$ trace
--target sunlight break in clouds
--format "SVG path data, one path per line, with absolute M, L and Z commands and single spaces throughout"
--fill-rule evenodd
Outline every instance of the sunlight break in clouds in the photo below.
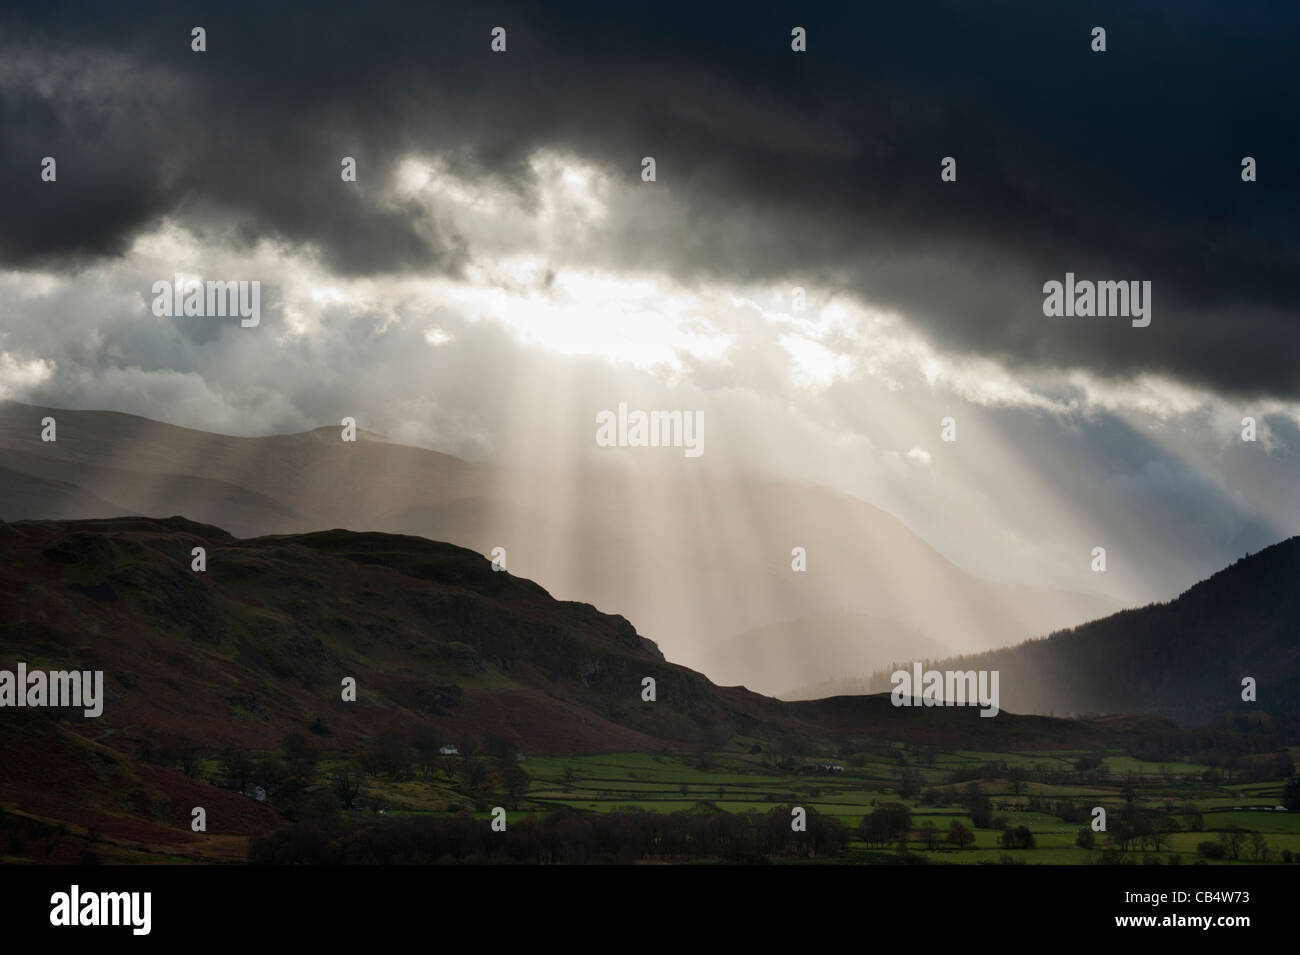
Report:
M 79 405 L 136 411 L 166 406 L 177 422 L 239 433 L 311 429 L 346 412 L 396 439 L 473 458 L 502 453 L 541 466 L 582 457 L 586 405 L 709 408 L 711 461 L 821 484 L 886 507 L 963 566 L 997 577 L 1043 580 L 1062 587 L 1094 587 L 1097 581 L 1075 579 L 1076 555 L 1099 521 L 1137 526 L 1129 515 L 1075 513 L 1081 493 L 1042 476 L 1042 464 L 1060 452 L 997 433 L 1009 414 L 1044 416 L 1064 449 L 1071 429 L 1118 421 L 1171 461 L 1131 471 L 1121 456 L 1113 486 L 1139 501 L 1176 467 L 1214 472 L 1242 412 L 1213 393 L 1148 374 L 1124 382 L 1088 372 L 1006 368 L 993 359 L 950 350 L 922 335 L 908 316 L 806 276 L 777 275 L 737 283 L 707 272 L 686 280 L 656 264 L 634 268 L 616 254 L 622 232 L 644 215 L 677 216 L 669 184 L 650 207 L 641 182 L 575 156 L 540 149 L 528 163 L 525 181 L 473 175 L 436 156 L 407 156 L 373 185 L 376 202 L 411 213 L 413 228 L 425 235 L 453 235 L 467 256 L 454 269 L 339 275 L 312 246 L 265 238 L 248 247 L 229 223 L 198 227 L 172 216 L 140 234 L 125 257 L 72 278 L 52 273 L 11 271 L 0 276 L 0 295 L 12 303 L 4 388 L 18 399 L 62 392 Z M 236 275 L 259 279 L 270 293 L 269 320 L 255 338 L 146 314 L 150 283 L 176 273 L 198 280 Z M 1271 498 L 1224 480 L 1177 483 L 1181 494 L 1231 494 L 1232 507 L 1284 528 L 1289 519 Z M 1294 405 L 1276 401 L 1259 405 L 1261 452 L 1280 457 L 1286 449 L 1269 427 L 1270 414 L 1300 420 Z M 1203 418 L 1214 423 L 1213 447 L 1180 436 L 1183 424 Z M 936 445 L 938 421 L 951 413 L 962 421 L 958 445 Z M 498 400 L 486 401 L 481 367 L 502 362 Z M 320 368 L 352 371 L 322 404 Z M 996 479 L 1020 504 L 1008 509 L 987 484 Z M 806 308 L 792 307 L 794 285 L 807 287 Z M 1137 576 L 1128 580 L 1142 593 L 1165 593 Z M 59 337 L 52 336 L 46 313 L 60 314 Z M 988 567 L 990 547 L 1007 555 Z M 279 382 L 274 395 L 259 368 Z

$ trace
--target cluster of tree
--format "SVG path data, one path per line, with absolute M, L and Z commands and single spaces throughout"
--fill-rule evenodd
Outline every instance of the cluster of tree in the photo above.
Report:
M 906 806 L 898 803 L 884 803 L 863 818 L 859 827 L 859 837 L 870 847 L 897 846 L 900 853 L 905 853 L 908 841 L 912 836 L 912 815 Z M 964 850 L 974 845 L 975 835 L 958 820 L 952 820 L 947 833 L 943 835 L 932 821 L 925 820 L 915 832 L 916 837 L 924 844 L 927 850 L 933 850 L 941 843 L 950 848 Z M 1004 841 L 1004 846 L 1015 848 L 1033 848 L 1034 840 L 1028 829 L 1021 827 L 1022 834 L 1018 833 L 1011 843 Z
M 1007 827 L 1000 836 L 999 843 L 1001 847 L 1009 849 L 1031 849 L 1035 847 L 1036 843 L 1035 837 L 1028 827 L 1022 825 L 1014 828 Z
M 986 761 L 976 764 L 971 764 L 953 769 L 948 774 L 947 781 L 950 785 L 954 785 L 973 780 L 1014 779 L 1025 779 L 1029 774 L 1020 767 L 1011 767 L 1004 761 Z M 1038 767 L 1041 772 L 1046 767 Z
M 897 789 L 900 796 L 907 799 L 911 799 L 921 792 L 924 781 L 920 772 L 911 766 L 907 766 L 903 769 Z
M 1281 795 L 1281 803 L 1288 811 L 1300 811 L 1300 776 L 1293 776 L 1285 782 Z
M 975 836 L 958 821 L 954 819 L 951 823 L 945 842 L 957 849 L 966 849 L 975 843 Z
M 1244 857 L 1258 863 L 1269 862 L 1276 854 L 1275 848 L 1269 845 L 1265 837 L 1260 832 L 1249 832 L 1236 826 L 1230 826 L 1219 834 L 1218 841 L 1204 841 L 1197 844 L 1198 852 L 1207 859 L 1238 861 Z M 1283 852 L 1282 857 L 1283 861 L 1291 861 L 1290 853 Z
M 282 759 L 268 758 L 254 758 L 245 748 L 229 747 L 217 755 L 218 776 L 239 793 L 251 795 L 260 790 L 261 797 L 276 804 L 287 805 L 297 802 L 315 781 L 319 753 L 310 746 L 302 735 L 294 733 L 286 736 L 283 742 L 284 755 Z
M 959 795 L 955 786 L 949 785 L 942 788 L 933 787 L 925 789 L 921 795 L 921 801 L 926 805 L 934 807 L 950 806 L 959 805 Z
M 491 793 L 502 789 L 510 808 L 516 808 L 530 786 L 530 776 L 520 764 L 515 745 L 505 737 L 490 735 L 480 744 L 476 738 L 466 736 L 454 744 L 455 755 L 445 755 L 440 751 L 448 744 L 430 730 L 420 727 L 413 731 L 409 741 L 396 733 L 384 733 L 372 740 L 353 770 L 342 769 L 334 775 L 334 783 L 343 808 L 349 808 L 361 793 L 363 777 L 385 778 L 391 781 L 411 780 L 419 775 L 429 780 L 443 773 L 448 783 L 459 782 L 461 789 L 475 806 L 481 806 Z
M 136 757 L 144 761 L 177 769 L 189 778 L 194 778 L 199 774 L 203 761 L 208 755 L 196 742 L 184 737 L 177 737 L 166 745 L 159 746 L 147 739 L 140 741 L 136 746 Z
M 1287 778 L 1295 773 L 1295 764 L 1289 753 L 1284 750 L 1276 753 L 1245 756 L 1228 760 L 1229 770 L 1235 770 L 1238 778 L 1248 782 L 1257 782 L 1279 778 Z
M 1071 823 L 1078 823 L 1087 822 L 1091 817 L 1091 807 L 1085 804 L 1078 804 L 1068 799 L 1056 801 L 1052 804 L 1053 814 L 1064 822 Z
M 458 756 L 442 755 L 443 740 L 426 727 L 416 727 L 408 737 L 390 732 L 374 737 L 357 758 L 339 763 L 322 779 L 319 770 L 320 754 L 302 733 L 290 733 L 283 739 L 281 757 L 256 757 L 243 747 L 229 747 L 219 753 L 207 753 L 192 741 L 181 737 L 163 747 L 144 741 L 137 748 L 137 757 L 179 769 L 191 778 L 199 776 L 206 761 L 215 762 L 214 781 L 243 794 L 260 798 L 280 807 L 289 819 L 301 820 L 329 814 L 338 809 L 385 808 L 380 797 L 366 794 L 365 779 L 370 778 L 399 782 L 419 777 L 431 779 L 443 773 L 448 783 L 458 782 L 470 801 L 480 805 L 494 792 L 503 791 L 505 804 L 515 809 L 530 786 L 530 777 L 518 761 L 513 743 L 502 737 L 488 737 L 482 746 L 472 737 L 457 742 Z
M 256 864 L 398 864 L 486 862 L 540 864 L 634 863 L 642 860 L 755 862 L 808 856 L 833 857 L 844 853 L 850 833 L 840 820 L 807 809 L 805 832 L 792 832 L 790 807 L 779 807 L 767 813 L 684 812 L 665 814 L 640 811 L 588 814 L 565 811 L 510 820 L 505 831 L 493 831 L 487 821 L 465 815 L 407 818 L 364 827 L 338 818 L 296 823 L 270 836 L 253 840 L 249 860 Z
M 941 748 L 933 744 L 908 742 L 903 745 L 901 756 L 913 763 L 934 767 L 941 752 Z
M 912 820 L 911 812 L 906 806 L 899 803 L 884 803 L 863 818 L 859 826 L 859 837 L 871 847 L 897 844 L 904 849 L 911 828 Z
M 921 800 L 924 804 L 937 807 L 946 806 L 961 806 L 970 814 L 973 825 L 977 828 L 995 828 L 993 815 L 994 803 L 978 782 L 971 781 L 960 792 L 955 786 L 949 785 L 941 789 L 931 787 L 921 792 Z M 1014 780 L 1011 787 L 1018 792 L 1023 786 Z
M 991 800 L 984 792 L 978 783 L 970 782 L 962 793 L 962 803 L 970 814 L 973 825 L 977 828 L 991 828 L 993 808 Z
M 1149 810 L 1152 815 L 1162 813 L 1169 818 L 1181 820 L 1181 828 L 1191 831 L 1202 831 L 1204 824 L 1204 816 L 1194 803 L 1187 802 L 1180 805 L 1168 803 L 1160 810 Z M 1092 817 L 1092 803 L 1077 803 L 1067 799 L 1049 801 L 1047 810 L 1065 822 L 1076 823 L 1089 822 Z M 1177 831 L 1179 827 L 1178 822 L 1157 824 L 1153 821 L 1146 824 L 1153 828 L 1159 828 L 1164 830 Z M 1132 814 L 1137 812 L 1130 798 L 1125 804 L 1124 812 Z M 1127 792 L 1132 797 L 1132 790 Z
M 1123 808 L 1118 816 L 1112 815 L 1108 825 L 1106 841 L 1109 846 L 1123 853 L 1138 849 L 1158 852 L 1170 845 L 1172 835 L 1183 828 L 1175 817 L 1167 813 L 1142 809 L 1130 803 Z

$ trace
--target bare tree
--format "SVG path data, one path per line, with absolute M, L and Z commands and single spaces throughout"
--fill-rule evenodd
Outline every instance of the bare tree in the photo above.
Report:
M 502 771 L 502 780 L 512 808 L 518 808 L 519 799 L 527 793 L 532 778 L 513 758 L 505 762 Z
M 245 793 L 249 785 L 254 766 L 252 759 L 247 751 L 239 747 L 230 747 L 223 752 L 220 758 L 220 767 L 222 772 L 234 785 L 238 792 Z
M 1231 826 L 1225 831 L 1221 833 L 1219 838 L 1229 859 L 1238 861 L 1246 841 L 1246 833 L 1236 826 Z
M 1252 856 L 1256 862 L 1267 862 L 1270 856 L 1270 849 L 1263 835 L 1258 832 L 1251 833 L 1250 842 Z
M 334 773 L 332 777 L 333 789 L 344 809 L 351 809 L 361 794 L 361 773 L 355 769 L 349 770 L 346 766 Z

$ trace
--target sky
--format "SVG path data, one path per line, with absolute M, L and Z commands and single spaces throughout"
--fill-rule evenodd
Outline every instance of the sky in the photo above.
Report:
M 476 460 L 559 471 L 610 466 L 594 440 L 596 414 L 619 406 L 704 411 L 705 454 L 624 455 L 617 466 L 770 474 L 850 493 L 888 510 L 965 569 L 995 579 L 1106 593 L 1131 603 L 1167 598 L 1246 553 L 1300 532 L 1300 341 L 1295 300 L 1300 267 L 1299 10 L 1277 4 L 1127 3 L 1052 10 L 1041 4 L 367 4 L 328 10 L 296 4 L 8 5 L 0 20 L 0 396 L 47 406 L 120 410 L 206 430 L 248 435 L 302 431 L 354 416 L 366 430 Z M 175 277 L 261 282 L 262 322 L 154 316 L 152 286 Z M 1044 315 L 1044 284 L 1076 278 L 1151 282 L 1151 321 Z M 1103 578 L 1090 568 L 1092 547 L 1106 546 L 1111 567 Z M 1258 441 L 1242 441 L 1243 417 L 1256 419 Z M 40 179 L 45 156 L 57 159 L 56 181 Z M 791 50 L 793 28 L 806 29 L 807 51 Z M 956 181 L 941 180 L 942 158 L 956 159 Z M 356 159 L 356 182 L 342 180 L 343 157 Z M 205 51 L 192 50 L 192 27 L 205 28 Z M 1245 156 L 1255 159 L 1257 180 L 1242 182 Z M 1106 51 L 1092 50 L 1096 26 L 1106 29 Z M 943 419 L 954 419 L 956 441 L 942 441 Z M 490 49 L 498 25 L 507 49 Z

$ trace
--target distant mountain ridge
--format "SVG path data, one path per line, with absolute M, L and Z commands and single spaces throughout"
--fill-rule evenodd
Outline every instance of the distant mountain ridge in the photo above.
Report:
M 830 611 L 751 630 L 710 647 L 701 660 L 704 670 L 720 683 L 736 683 L 784 699 L 811 699 L 811 694 L 791 694 L 792 687 L 822 683 L 831 688 L 836 677 L 846 672 L 869 672 L 894 660 L 945 655 L 952 650 L 927 637 L 890 621 L 843 611 Z M 818 696 L 854 695 L 837 688 Z
M 543 479 L 395 443 L 360 430 L 355 444 L 342 442 L 335 427 L 281 436 L 247 438 L 210 434 L 115 412 L 64 410 L 0 401 L 0 520 L 183 515 L 245 537 L 309 532 L 333 527 L 410 534 L 457 543 L 485 554 L 504 546 L 510 571 L 538 581 L 559 596 L 582 600 L 635 620 L 671 659 L 707 671 L 706 649 L 733 635 L 823 613 L 830 607 L 890 622 L 889 630 L 917 635 L 958 652 L 1000 646 L 1113 611 L 1115 604 L 1097 596 L 997 584 L 975 578 L 952 564 L 886 512 L 857 499 L 810 486 L 721 475 L 694 464 L 671 481 L 611 470 L 582 471 L 562 479 Z M 775 691 L 792 685 L 779 664 L 762 671 L 750 661 L 741 675 Z M 57 420 L 58 441 L 40 441 L 40 420 L 48 414 Z M 807 553 L 807 572 L 792 571 L 791 550 L 798 545 Z M 842 672 L 864 665 L 854 649 L 837 662 Z

